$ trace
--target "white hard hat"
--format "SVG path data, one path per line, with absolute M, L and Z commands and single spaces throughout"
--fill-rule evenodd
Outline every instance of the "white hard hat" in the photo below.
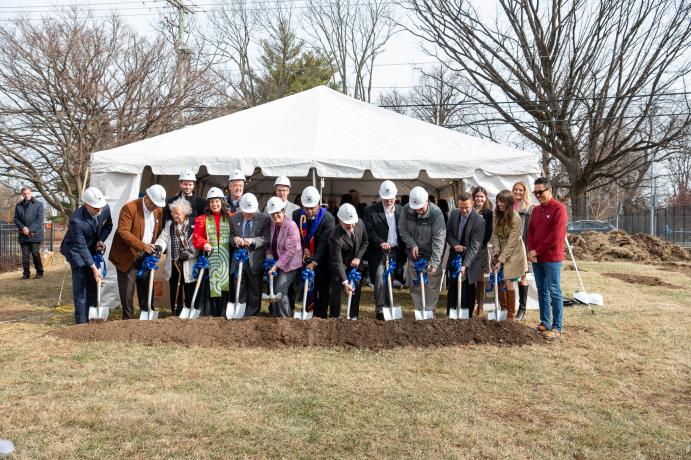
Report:
M 247 213 L 253 213 L 257 211 L 259 206 L 258 201 L 255 195 L 251 193 L 243 194 L 240 200 L 239 205 L 241 211 Z
M 416 186 L 411 190 L 409 198 L 409 205 L 411 209 L 416 210 L 422 208 L 428 200 L 429 196 L 426 190 L 420 186 Z
M 147 195 L 157 207 L 161 208 L 165 207 L 166 203 L 166 191 L 162 186 L 158 184 L 154 184 L 147 189 L 146 192 Z
M 223 192 L 220 188 L 216 187 L 212 187 L 208 190 L 206 198 L 208 200 L 215 198 L 225 199 Z
M 273 197 L 271 198 L 270 198 L 267 204 L 267 213 L 270 215 L 274 213 L 278 212 L 284 209 L 286 205 L 286 201 L 285 203 L 281 198 L 277 197 Z
M 246 181 L 246 179 L 242 171 L 237 169 L 232 171 L 229 177 L 229 182 L 235 181 L 238 180 Z
M 279 176 L 275 181 L 274 186 L 281 185 L 286 186 L 290 188 L 291 184 L 290 179 L 286 176 Z
M 319 206 L 320 202 L 320 196 L 319 192 L 316 188 L 312 186 L 307 186 L 303 191 L 301 195 L 301 202 L 303 207 L 312 208 L 316 206 Z
M 357 212 L 355 208 L 352 204 L 346 203 L 341 205 L 337 213 L 337 217 L 346 224 L 354 224 L 358 221 L 358 217 Z
M 386 180 L 380 185 L 379 194 L 380 198 L 389 200 L 390 199 L 395 199 L 397 194 L 397 189 L 394 183 L 390 180 Z
M 102 192 L 98 188 L 94 187 L 88 187 L 84 192 L 82 196 L 82 201 L 87 204 L 95 208 L 100 209 L 107 205 L 106 200 Z
M 180 173 L 179 180 L 180 181 L 195 181 L 196 183 L 196 176 L 192 170 L 190 169 L 186 169 Z

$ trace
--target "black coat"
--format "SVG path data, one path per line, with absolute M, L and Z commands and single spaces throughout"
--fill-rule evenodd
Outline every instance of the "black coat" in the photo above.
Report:
M 112 231 L 113 225 L 109 206 L 107 204 L 102 210 L 97 221 L 93 219 L 84 206 L 82 206 L 71 216 L 67 232 L 61 244 L 60 251 L 65 257 L 73 268 L 84 268 L 89 267 L 94 263 L 93 256 L 96 252 L 96 244 L 100 241 L 104 243 Z
M 329 237 L 335 226 L 335 220 L 332 214 L 327 211 L 324 216 L 319 226 L 315 233 L 315 254 L 313 254 L 313 260 L 316 261 L 318 266 L 325 269 L 328 267 L 329 251 Z M 301 209 L 299 209 L 294 211 L 292 217 L 300 229 L 300 221 Z M 303 249 L 307 248 L 302 239 L 302 235 L 300 235 L 302 247 Z
M 27 202 L 23 199 L 15 206 L 14 223 L 18 229 L 19 233 L 19 243 L 40 243 L 44 238 L 43 230 L 44 216 L 44 207 L 42 203 L 33 198 Z M 21 231 L 25 226 L 31 231 L 30 236 L 25 236 Z
M 194 222 L 197 216 L 204 214 L 207 204 L 207 200 L 194 195 L 191 197 L 183 197 L 189 203 L 192 208 L 192 213 L 189 217 L 192 227 L 194 226 Z M 166 200 L 166 206 L 163 211 L 163 226 L 168 220 L 172 220 L 172 214 L 168 205 L 182 197 L 182 191 L 175 195 L 176 196 L 171 197 Z
M 481 280 L 482 278 L 482 262 L 483 258 L 482 249 L 482 244 L 485 233 L 485 224 L 481 216 L 473 209 L 468 217 L 464 230 L 464 243 L 465 250 L 462 254 L 462 265 L 466 267 L 466 276 L 471 284 Z M 454 246 L 460 244 L 461 236 L 458 231 L 460 219 L 460 211 L 457 209 L 452 210 L 447 224 L 446 233 L 446 240 L 450 247 L 449 264 L 449 269 L 451 266 L 451 262 L 456 255 Z
M 370 267 L 375 270 L 380 263 L 384 255 L 380 245 L 387 242 L 389 228 L 382 202 L 379 202 L 366 208 L 364 212 L 364 222 L 369 241 L 369 245 L 366 256 Z M 394 214 L 395 218 L 396 230 L 399 259 L 397 262 L 402 262 L 405 258 L 405 250 L 403 241 L 398 232 L 398 223 L 402 208 L 400 204 L 395 204 L 395 210 Z
M 346 271 L 351 265 L 352 260 L 356 258 L 361 259 L 363 258 L 368 246 L 368 236 L 362 220 L 358 220 L 353 229 L 354 237 L 355 242 L 344 229 L 341 225 L 337 225 L 331 233 L 329 240 L 329 261 L 331 270 L 340 282 L 348 281 Z

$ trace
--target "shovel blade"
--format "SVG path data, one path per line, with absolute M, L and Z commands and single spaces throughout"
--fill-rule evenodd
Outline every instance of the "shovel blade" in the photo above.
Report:
M 88 319 L 91 320 L 96 319 L 100 319 L 97 309 L 97 307 L 89 307 L 88 315 Z
M 141 310 L 139 319 L 142 320 L 154 320 L 158 318 L 158 311 L 151 311 Z
M 495 310 L 493 311 L 488 312 L 488 320 L 493 321 L 505 321 L 507 317 L 507 311 L 505 310 L 500 310 L 499 313 L 499 317 L 497 320 L 497 311 Z
M 589 293 L 590 302 L 591 304 L 599 306 L 603 306 L 604 304 L 604 300 L 602 294 L 592 293 L 590 295 Z
M 199 318 L 201 311 L 200 309 L 192 309 L 190 315 L 189 319 L 195 319 Z
M 239 319 L 244 317 L 246 307 L 246 303 L 238 303 L 228 302 L 226 310 L 226 319 Z
M 396 306 L 392 308 L 385 308 L 383 309 L 383 313 L 385 321 L 390 321 L 400 319 L 403 317 L 402 310 L 400 306 Z
M 433 312 L 428 310 L 420 311 L 422 310 L 415 310 L 415 319 L 418 320 L 426 320 L 433 319 Z
M 98 319 L 105 321 L 108 319 L 109 315 L 109 307 L 101 307 L 97 308 L 98 315 Z
M 180 319 L 190 319 L 191 317 L 191 312 L 190 308 L 184 306 L 179 316 Z
M 313 313 L 312 311 L 308 311 L 304 313 L 304 316 L 301 310 L 299 311 L 295 311 L 293 317 L 294 319 L 303 320 L 311 320 L 313 317 Z
M 470 318 L 470 314 L 469 309 L 450 309 L 449 312 L 449 319 L 461 320 L 462 319 L 468 319 Z

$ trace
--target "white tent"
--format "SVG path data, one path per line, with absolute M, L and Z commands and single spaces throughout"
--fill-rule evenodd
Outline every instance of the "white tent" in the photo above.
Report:
M 482 184 L 491 196 L 518 180 L 531 181 L 540 171 L 538 154 L 514 149 L 411 118 L 352 98 L 322 86 L 250 109 L 130 144 L 93 154 L 91 165 L 91 183 L 105 192 L 115 220 L 123 203 L 135 198 L 153 183 L 161 183 L 170 194 L 177 192 L 177 175 L 184 169 L 198 170 L 201 192 L 213 185 L 225 186 L 228 174 L 234 169 L 241 169 L 250 180 L 245 188 L 266 200 L 272 192 L 273 176 L 288 175 L 293 182 L 293 196 L 309 184 L 325 181 L 324 195 L 344 193 L 355 187 L 367 201 L 374 199 L 380 182 L 385 179 L 395 180 L 402 195 L 415 185 L 421 185 L 439 197 L 452 198 L 457 185 L 471 186 Z

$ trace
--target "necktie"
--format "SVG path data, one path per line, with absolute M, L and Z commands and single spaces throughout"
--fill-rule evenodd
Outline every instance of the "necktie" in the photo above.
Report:
M 250 235 L 250 222 L 249 220 L 245 220 L 244 222 L 242 235 L 243 233 L 243 238 L 248 238 Z
M 461 239 L 463 235 L 463 231 L 465 226 L 467 222 L 467 217 L 463 216 L 461 216 L 461 218 L 459 222 L 458 235 L 459 240 Z

